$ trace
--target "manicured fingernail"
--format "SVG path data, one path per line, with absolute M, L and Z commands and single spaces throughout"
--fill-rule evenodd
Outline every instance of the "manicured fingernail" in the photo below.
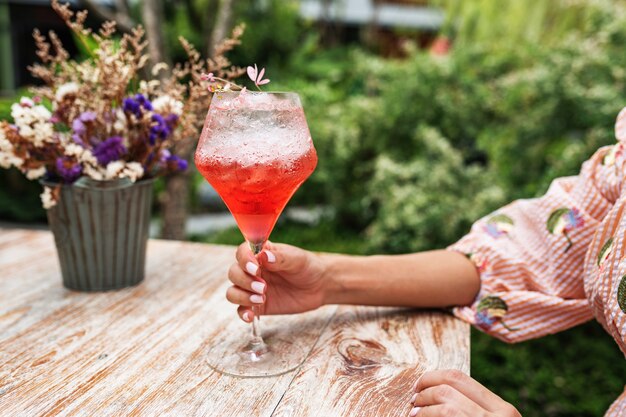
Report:
M 246 265 L 246 269 L 248 273 L 255 276 L 258 270 L 258 266 L 252 262 L 247 262 Z
M 415 391 L 416 391 L 418 385 L 419 379 L 415 381 L 412 387 L 412 390 Z
M 267 260 L 269 263 L 273 263 L 276 261 L 276 257 L 275 256 L 272 252 L 268 250 L 264 250 L 267 256 Z
M 415 417 L 421 408 L 422 407 L 414 407 L 411 411 L 410 410 L 409 417 Z
M 264 292 L 265 287 L 265 283 L 257 281 L 254 281 L 251 285 L 252 290 L 255 292 L 259 294 L 263 294 Z
M 254 294 L 250 296 L 250 301 L 253 303 L 258 304 L 263 303 L 263 298 L 262 296 L 257 294 Z
M 251 321 L 250 314 L 250 313 L 251 312 L 247 311 L 243 313 L 243 317 L 244 321 L 249 322 Z
M 414 393 L 410 401 L 411 405 L 412 404 L 416 401 L 417 397 L 417 393 Z

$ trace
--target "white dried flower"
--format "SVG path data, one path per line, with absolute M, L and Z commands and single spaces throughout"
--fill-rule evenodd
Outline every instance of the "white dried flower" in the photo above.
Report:
M 75 95 L 77 94 L 79 90 L 79 86 L 77 83 L 73 82 L 67 82 L 69 83 L 62 84 L 57 90 L 55 96 L 56 101 L 59 102 L 63 100 L 67 95 Z
M 105 178 L 105 173 L 103 169 L 96 165 L 85 165 L 83 169 L 83 173 L 87 176 L 95 180 L 104 180 Z
M 118 108 L 115 115 L 116 117 L 115 121 L 113 124 L 113 129 L 118 133 L 125 133 L 126 131 L 127 123 L 127 119 L 125 114 L 123 110 L 119 108 Z M 129 144 L 125 144 L 126 147 Z
M 0 151 L 0 167 L 3 168 L 7 169 L 13 166 L 18 167 L 18 168 L 22 166 L 24 162 L 22 159 L 10 153 L 7 153 Z
M 123 178 L 125 177 L 130 179 L 133 182 L 135 182 L 143 176 L 144 172 L 143 166 L 137 162 L 128 162 L 124 170 L 119 177 Z
M 151 71 L 153 76 L 157 76 L 160 71 L 166 70 L 170 67 L 166 64 L 167 63 L 161 62 L 153 66 L 152 71 Z
M 14 153 L 14 149 L 12 143 L 7 139 L 6 135 L 5 130 L 0 127 L 0 167 L 7 169 L 14 166 L 19 168 L 24 162 L 21 158 L 17 157 Z
M 124 162 L 122 161 L 111 161 L 106 167 L 105 179 L 109 180 L 117 178 L 119 178 L 119 174 L 124 170 L 125 166 Z
M 40 196 L 42 203 L 42 204 L 45 209 L 49 209 L 55 206 L 56 205 L 56 201 L 55 199 L 51 188 L 46 186 L 45 188 L 44 186 L 44 191 Z
M 97 159 L 90 150 L 86 149 L 84 149 L 84 150 L 80 157 L 80 162 L 87 164 L 90 164 L 95 166 L 99 165 Z
M 33 107 L 35 103 L 34 102 L 33 100 L 27 97 L 21 97 L 19 104 L 18 104 L 19 106 L 28 108 L 29 107 Z
M 40 147 L 46 142 L 53 140 L 54 128 L 53 124 L 49 121 L 52 115 L 49 110 L 42 105 L 35 105 L 30 99 L 23 97 L 20 103 L 16 103 L 11 106 L 11 114 L 19 133 L 23 138 L 32 142 L 36 147 Z
M 85 150 L 86 149 L 81 146 L 73 143 L 70 143 L 66 145 L 64 149 L 64 153 L 69 156 L 74 156 L 79 160 Z
M 168 95 L 162 95 L 152 101 L 152 106 L 155 112 L 163 114 L 167 114 L 172 113 L 181 116 L 183 111 L 183 103 L 180 101 L 175 99 Z
M 26 176 L 29 180 L 33 180 L 41 178 L 46 172 L 46 170 L 44 166 L 41 167 L 36 169 L 26 170 Z

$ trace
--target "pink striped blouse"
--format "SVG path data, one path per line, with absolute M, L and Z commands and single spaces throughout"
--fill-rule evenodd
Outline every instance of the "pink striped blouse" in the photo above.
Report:
M 617 144 L 599 149 L 582 167 L 578 176 L 555 179 L 544 197 L 516 201 L 475 223 L 470 233 L 449 248 L 465 254 L 474 262 L 480 274 L 482 283 L 480 292 L 473 306 L 454 308 L 455 315 L 475 325 L 482 330 L 504 341 L 516 342 L 552 334 L 585 322 L 595 317 L 613 337 L 626 356 L 626 108 L 619 114 L 616 125 Z M 606 412 L 605 417 L 626 416 L 626 390 Z

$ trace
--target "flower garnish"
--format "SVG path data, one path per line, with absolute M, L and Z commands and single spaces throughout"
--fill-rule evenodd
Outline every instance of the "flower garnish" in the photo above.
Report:
M 268 79 L 262 79 L 265 74 L 265 68 L 261 68 L 259 72 L 256 64 L 254 64 L 254 67 L 250 66 L 247 67 L 247 73 L 249 77 L 255 84 L 259 90 L 260 90 L 259 86 L 264 85 L 269 83 L 271 81 Z

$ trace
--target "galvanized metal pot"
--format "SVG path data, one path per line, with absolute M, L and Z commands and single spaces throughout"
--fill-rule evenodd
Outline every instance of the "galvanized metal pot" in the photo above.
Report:
M 127 179 L 122 179 L 107 181 L 98 181 L 83 177 L 71 185 L 63 185 L 57 204 L 47 211 L 48 222 L 54 235 L 63 279 L 63 285 L 69 289 L 81 291 L 107 291 L 135 285 L 144 279 L 146 248 L 149 230 L 153 180 L 145 180 L 134 183 Z

